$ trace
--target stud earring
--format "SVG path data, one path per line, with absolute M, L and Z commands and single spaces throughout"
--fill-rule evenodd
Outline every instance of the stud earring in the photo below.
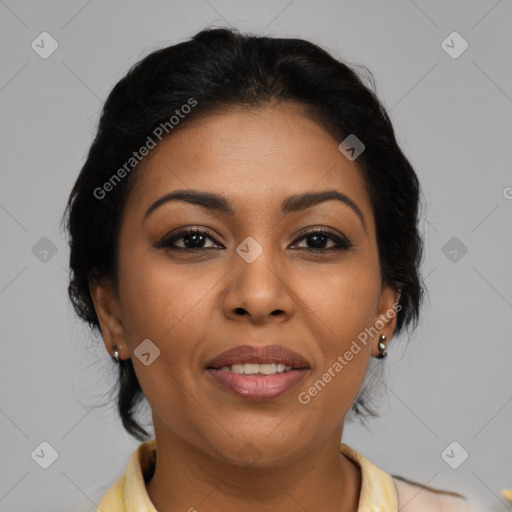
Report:
M 115 358 L 116 362 L 118 362 L 120 361 L 118 347 L 115 345 L 113 346 L 114 350 L 114 355 L 113 357 Z
M 382 359 L 386 357 L 387 356 L 386 343 L 386 339 L 387 339 L 386 335 L 382 334 L 379 339 L 379 343 L 378 347 L 379 351 L 379 355 L 375 357 Z

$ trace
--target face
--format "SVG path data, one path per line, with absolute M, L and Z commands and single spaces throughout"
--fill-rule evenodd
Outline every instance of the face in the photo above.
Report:
M 361 386 L 371 357 L 377 355 L 378 334 L 392 336 L 396 320 L 387 315 L 398 296 L 382 283 L 370 197 L 356 161 L 350 161 L 338 150 L 339 141 L 307 115 L 302 105 L 290 102 L 253 109 L 232 109 L 191 122 L 153 149 L 126 203 L 119 238 L 119 295 L 105 284 L 90 287 L 108 352 L 114 343 L 121 348 L 120 359 L 131 358 L 145 396 L 151 406 L 156 432 L 180 440 L 218 459 L 238 463 L 244 450 L 257 450 L 260 463 L 271 465 L 310 450 L 340 430 Z M 261 346 L 278 345 L 295 352 L 307 363 L 294 382 L 273 398 L 234 392 L 212 376 L 209 365 L 217 355 L 241 345 Z M 195 191 L 221 196 L 234 212 L 180 200 L 156 201 L 176 190 Z M 290 196 L 336 191 L 343 200 L 333 198 L 310 204 L 289 201 Z M 373 327 L 378 319 L 383 327 L 364 344 L 357 339 L 366 328 Z M 189 227 L 202 233 L 184 233 Z M 352 358 L 343 356 L 352 350 Z

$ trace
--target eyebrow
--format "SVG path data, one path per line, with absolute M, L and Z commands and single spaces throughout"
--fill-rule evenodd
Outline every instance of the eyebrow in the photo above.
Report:
M 189 189 L 187 190 L 177 190 L 169 193 L 154 201 L 146 211 L 144 218 L 146 220 L 152 212 L 164 204 L 173 201 L 180 200 L 231 216 L 235 215 L 236 211 L 232 203 L 223 196 L 213 193 Z M 287 214 L 304 210 L 326 201 L 331 200 L 336 200 L 350 207 L 357 215 L 361 221 L 364 229 L 366 233 L 366 227 L 363 215 L 356 203 L 345 194 L 335 190 L 328 190 L 319 192 L 309 192 L 290 196 L 284 200 L 281 206 L 281 210 L 282 214 Z

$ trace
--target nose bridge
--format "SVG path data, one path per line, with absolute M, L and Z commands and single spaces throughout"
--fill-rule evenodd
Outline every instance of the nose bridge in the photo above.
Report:
M 278 281 L 276 274 L 279 273 L 277 259 L 278 261 L 277 250 L 270 242 L 270 235 L 268 234 L 264 238 L 258 237 L 261 243 L 255 238 L 251 236 L 246 237 L 236 248 L 237 259 L 235 259 L 234 268 L 236 271 L 236 281 L 242 284 L 248 284 L 255 286 L 267 287 L 277 285 L 274 281 Z
M 244 213 L 246 221 L 244 226 L 239 226 L 240 230 L 236 233 L 240 238 L 235 248 L 236 254 L 248 267 L 258 261 L 258 268 L 263 265 L 271 266 L 276 259 L 279 250 L 278 231 L 277 226 L 273 217 L 263 214 L 261 208 Z M 240 266 L 244 269 L 244 264 Z
M 271 241 L 272 237 L 269 230 L 265 235 L 246 236 L 236 248 L 225 301 L 226 314 L 231 314 L 242 309 L 252 317 L 264 318 L 276 311 L 284 312 L 290 314 L 293 305 L 293 301 L 286 283 L 286 276 L 280 275 L 284 271 L 278 255 L 279 247 L 274 247 Z

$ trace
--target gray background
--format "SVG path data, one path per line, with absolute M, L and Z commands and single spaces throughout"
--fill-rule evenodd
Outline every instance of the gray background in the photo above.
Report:
M 0 203 L 2 258 L 0 274 L 0 305 L 2 316 L 0 371 L 0 511 L 93 511 L 110 484 L 121 475 L 137 443 L 125 433 L 106 394 L 114 383 L 114 366 L 101 343 L 76 320 L 67 301 L 68 250 L 58 226 L 64 205 L 91 142 L 104 98 L 130 66 L 153 49 L 182 41 L 206 26 L 232 26 L 252 32 L 311 39 L 346 61 L 367 65 L 375 75 L 378 94 L 390 112 L 400 143 L 420 177 L 427 200 L 427 212 L 421 223 L 427 245 L 424 266 L 429 295 L 420 325 L 407 344 L 407 336 L 391 346 L 380 419 L 370 422 L 370 431 L 356 424 L 347 425 L 343 440 L 385 470 L 433 485 L 478 494 L 494 512 L 508 510 L 500 491 L 512 487 L 512 346 L 509 327 L 512 310 L 512 198 L 512 132 L 511 1 L 299 1 L 246 1 L 212 0 L 132 2 L 0 0 L 1 75 L 0 88 L 2 157 Z M 30 46 L 43 30 L 49 32 L 60 46 L 48 59 L 42 59 Z M 440 455 L 452 441 L 457 441 L 470 455 L 458 469 L 452 469 Z M 42 469 L 30 455 L 44 440 L 54 447 L 59 456 L 48 469 Z M 458 58 L 451 58 L 440 44 L 455 30 L 470 44 Z M 49 245 L 46 236 L 58 252 L 45 255 L 41 250 Z M 448 242 L 456 236 L 457 262 Z M 468 250 L 461 258 L 462 243 Z

